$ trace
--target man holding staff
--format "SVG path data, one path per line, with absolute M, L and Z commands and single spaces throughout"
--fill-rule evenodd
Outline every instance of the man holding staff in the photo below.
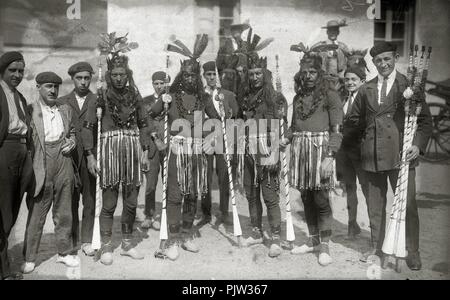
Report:
M 342 105 L 338 94 L 332 89 L 324 78 L 324 73 L 322 69 L 322 59 L 317 52 L 303 48 L 304 55 L 301 60 L 300 67 L 300 88 L 293 102 L 293 111 L 290 132 L 285 140 L 281 141 L 281 146 L 285 147 L 290 140 L 292 140 L 290 164 L 290 184 L 300 191 L 305 210 L 305 217 L 309 233 L 309 240 L 304 244 L 291 250 L 291 254 L 302 254 L 314 252 L 319 252 L 319 264 L 325 266 L 333 262 L 329 249 L 329 243 L 332 232 L 331 228 L 332 214 L 329 196 L 329 190 L 335 186 L 335 168 L 334 157 L 340 146 L 342 138 L 339 128 L 342 124 Z
M 142 171 L 148 171 L 149 167 L 148 152 L 154 146 L 150 138 L 149 128 L 149 121 L 140 95 L 133 79 L 132 72 L 128 65 L 128 57 L 113 49 L 105 49 L 110 54 L 107 59 L 108 69 L 105 75 L 107 89 L 99 94 L 98 103 L 92 102 L 88 108 L 86 119 L 83 125 L 82 138 L 89 171 L 93 174 L 101 177 L 101 183 L 103 203 L 100 216 L 100 234 L 101 238 L 100 261 L 106 265 L 111 265 L 113 261 L 112 231 L 114 213 L 118 202 L 119 187 L 122 186 L 123 202 L 123 209 L 121 218 L 122 244 L 121 255 L 128 256 L 134 259 L 144 259 L 143 255 L 136 250 L 132 238 L 133 229 L 136 213 L 138 189 L 142 182 Z M 94 137 L 93 126 L 97 123 L 96 104 L 102 108 L 101 131 L 101 136 L 98 144 L 101 148 L 100 163 L 100 170 L 97 169 L 97 162 L 94 156 Z M 120 42 L 120 38 L 116 39 L 114 33 L 108 37 Z
M 370 54 L 378 72 L 378 76 L 371 80 L 359 90 L 349 118 L 353 126 L 364 128 L 361 147 L 362 167 L 367 173 L 367 200 L 371 231 L 371 250 L 363 254 L 360 260 L 366 262 L 370 255 L 382 256 L 381 250 L 385 236 L 387 179 L 392 187 L 396 186 L 399 170 L 401 144 L 404 124 L 404 102 L 403 93 L 408 85 L 406 77 L 397 71 L 395 66 L 399 56 L 393 43 L 383 42 L 372 47 Z M 419 249 L 419 221 L 417 205 L 415 195 L 415 168 L 418 164 L 417 159 L 420 153 L 424 153 L 432 129 L 430 112 L 426 103 L 422 100 L 422 109 L 417 119 L 418 129 L 412 145 L 406 152 L 406 160 L 410 162 L 407 192 L 406 217 L 406 247 L 408 251 L 407 264 L 411 270 L 421 270 L 421 263 Z

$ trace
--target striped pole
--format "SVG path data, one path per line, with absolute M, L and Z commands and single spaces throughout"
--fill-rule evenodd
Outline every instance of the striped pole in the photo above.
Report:
M 100 174 L 97 174 L 96 179 L 96 194 L 95 213 L 93 231 L 93 235 L 91 245 L 92 249 L 97 250 L 101 249 L 101 242 L 100 229 L 99 218 L 102 206 L 102 190 L 100 184 Z M 98 106 L 96 111 L 97 123 L 97 140 L 96 159 L 96 163 L 97 169 L 100 173 L 100 163 L 103 158 L 101 155 L 101 147 L 102 143 L 101 134 L 101 128 L 102 108 Z M 98 92 L 102 94 L 102 68 L 101 59 L 100 57 L 98 76 Z M 97 96 L 102 96 L 101 94 Z
M 164 157 L 162 174 L 163 180 L 163 186 L 162 207 L 161 218 L 160 241 L 160 249 L 162 249 L 166 240 L 168 239 L 167 220 L 166 204 L 167 194 L 167 188 L 168 166 L 168 157 L 170 152 L 170 148 L 168 144 L 168 104 L 166 101 L 164 104 L 164 143 L 169 149 Z M 166 94 L 168 97 L 168 83 L 169 79 L 168 75 L 169 55 L 167 55 L 166 60 Z
M 225 118 L 225 112 L 222 99 L 220 99 L 219 104 L 220 111 L 224 144 L 225 152 L 224 156 L 227 164 L 229 182 L 231 201 L 232 206 L 233 222 L 233 228 L 234 234 L 237 238 L 238 244 L 241 248 L 244 244 L 242 240 L 242 232 L 237 209 L 236 202 L 234 185 L 232 173 L 232 168 L 230 159 L 230 155 L 228 153 L 228 144 L 226 131 Z
M 288 175 L 288 170 L 286 154 L 285 149 L 280 152 L 282 164 L 282 174 L 285 185 L 284 190 L 285 194 L 286 210 L 286 238 L 291 248 L 293 247 L 293 243 L 295 240 L 295 235 L 294 230 L 291 210 L 289 193 L 290 189 Z M 277 55 L 275 56 L 276 64 L 276 90 L 281 93 L 282 87 L 281 80 L 279 74 L 279 56 Z M 282 118 L 280 120 L 280 133 L 282 141 L 285 137 L 285 130 L 284 128 L 285 124 L 284 119 L 285 113 L 284 108 L 282 105 L 281 114 Z

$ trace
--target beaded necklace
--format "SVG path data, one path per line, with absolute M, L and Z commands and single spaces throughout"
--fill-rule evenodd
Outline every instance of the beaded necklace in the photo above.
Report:
M 296 102 L 296 113 L 298 117 L 302 120 L 305 120 L 309 118 L 315 113 L 319 106 L 322 101 L 322 99 L 313 95 L 313 99 L 312 104 L 309 110 L 307 112 L 306 110 L 304 101 L 303 101 L 305 97 L 309 95 L 310 94 L 306 94 L 303 93 L 299 94 L 298 95 L 295 102 Z
M 195 95 L 196 101 L 193 110 L 187 110 L 184 105 L 183 103 L 182 96 L 182 92 L 177 92 L 175 95 L 175 99 L 179 115 L 184 119 L 186 119 L 186 115 L 192 115 L 194 111 L 198 110 L 202 110 L 202 102 L 200 101 L 200 97 L 197 95 Z

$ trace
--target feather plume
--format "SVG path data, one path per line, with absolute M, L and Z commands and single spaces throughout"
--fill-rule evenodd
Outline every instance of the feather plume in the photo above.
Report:
M 268 38 L 266 39 L 265 39 L 255 47 L 254 51 L 258 52 L 259 51 L 260 51 L 265 48 L 271 43 L 274 41 L 274 38 Z
M 189 49 L 185 44 L 180 41 L 180 40 L 177 39 L 172 42 L 179 47 L 179 48 L 187 54 L 184 55 L 192 58 L 193 56 L 192 52 Z
M 259 35 L 255 34 L 254 35 L 252 39 L 252 41 L 249 47 L 252 51 L 255 51 L 255 49 L 257 45 L 261 39 L 261 37 Z
M 180 48 L 174 45 L 170 44 L 168 44 L 166 50 L 170 52 L 173 52 L 178 53 L 184 56 L 190 57 L 192 56 L 187 55 L 185 51 L 184 51 Z
M 206 34 L 197 34 L 196 39 L 194 46 L 193 57 L 194 58 L 196 59 L 200 57 L 201 55 L 205 50 L 207 46 L 208 42 L 208 35 Z

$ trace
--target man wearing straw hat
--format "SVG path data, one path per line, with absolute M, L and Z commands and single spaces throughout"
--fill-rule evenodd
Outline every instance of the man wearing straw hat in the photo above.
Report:
M 399 56 L 393 43 L 381 42 L 371 48 L 370 53 L 372 60 L 378 71 L 378 76 L 368 82 L 360 89 L 356 98 L 349 117 L 351 124 L 364 132 L 361 145 L 362 167 L 366 172 L 367 184 L 367 200 L 371 231 L 371 250 L 363 254 L 360 260 L 366 262 L 371 255 L 382 256 L 382 247 L 385 235 L 387 193 L 388 179 L 392 188 L 396 186 L 399 172 L 400 155 L 404 122 L 404 102 L 403 93 L 408 85 L 407 78 L 396 70 L 395 66 Z M 407 191 L 406 218 L 406 247 L 408 251 L 407 264 L 411 270 L 421 270 L 421 265 L 419 250 L 419 221 L 418 210 L 415 195 L 415 168 L 418 164 L 418 157 L 420 153 L 424 153 L 432 130 L 430 111 L 424 100 L 417 120 L 418 128 L 411 147 L 406 152 L 406 158 L 410 163 Z
M 217 67 L 220 76 L 223 70 L 226 66 L 226 59 L 230 56 L 237 52 L 245 53 L 248 47 L 248 43 L 242 39 L 242 33 L 252 27 L 247 22 L 240 24 L 231 24 L 230 29 L 231 37 L 227 38 L 223 43 L 219 49 L 217 56 Z M 221 29 L 224 30 L 224 28 Z
M 345 69 L 347 61 L 345 54 L 348 50 L 347 45 L 337 40 L 340 32 L 340 27 L 348 26 L 345 19 L 341 21 L 333 20 L 327 22 L 327 25 L 321 28 L 325 29 L 329 40 L 319 42 L 312 46 L 312 48 L 320 45 L 324 45 L 333 44 L 338 46 L 337 50 L 332 50 L 320 53 L 323 61 L 322 67 L 325 72 L 325 75 L 336 79 L 339 78 L 343 78 L 343 73 Z

